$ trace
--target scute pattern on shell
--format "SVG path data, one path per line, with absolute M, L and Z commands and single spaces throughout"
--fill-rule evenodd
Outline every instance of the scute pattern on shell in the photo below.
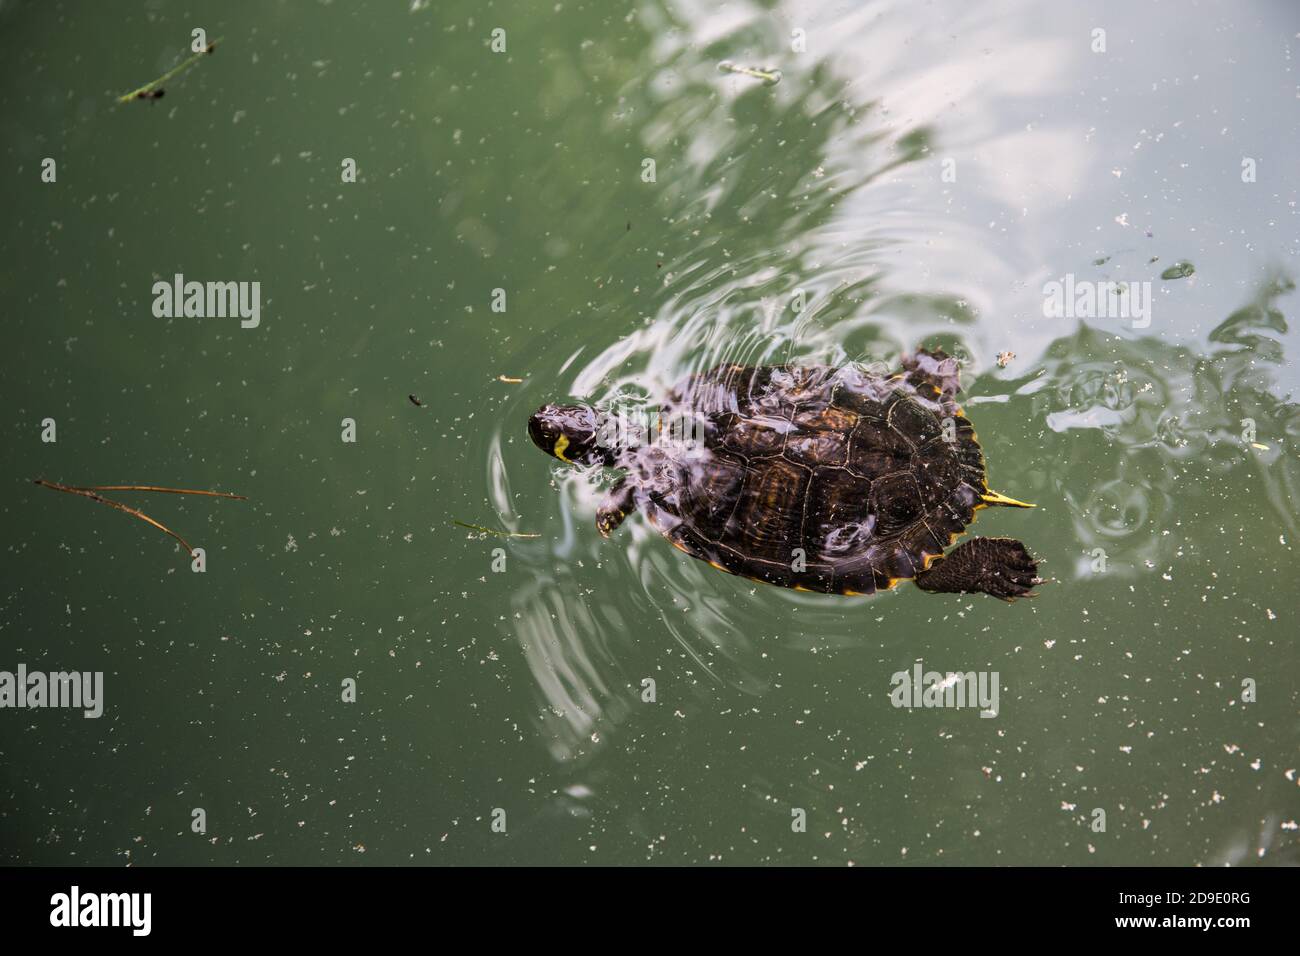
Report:
M 904 374 L 882 378 L 854 366 L 720 366 L 689 378 L 672 391 L 662 411 L 665 421 L 687 413 L 704 423 L 705 448 L 688 457 L 657 451 L 645 457 L 639 503 L 657 529 L 681 549 L 724 570 L 782 586 L 837 593 L 871 593 L 918 574 L 970 523 L 986 489 L 984 460 L 971 425 L 956 404 L 956 363 L 946 368 L 925 354 L 929 367 L 906 366 Z

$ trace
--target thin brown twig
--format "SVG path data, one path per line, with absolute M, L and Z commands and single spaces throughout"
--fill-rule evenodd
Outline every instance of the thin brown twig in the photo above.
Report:
M 136 485 L 118 485 L 114 486 L 68 486 L 80 491 L 138 491 L 196 495 L 218 497 L 237 500 L 247 500 L 247 496 L 215 491 L 203 490 L 180 489 L 156 486 Z
M 180 494 L 188 494 L 246 500 L 246 496 L 202 490 L 176 489 L 157 486 L 124 485 L 120 486 L 70 486 L 42 479 L 33 479 L 34 484 L 54 490 L 85 497 L 126 513 L 143 521 L 163 532 L 180 543 L 188 556 L 193 554 L 194 550 L 184 538 L 166 526 L 141 511 L 98 494 L 102 490 L 120 490 L 149 491 Z

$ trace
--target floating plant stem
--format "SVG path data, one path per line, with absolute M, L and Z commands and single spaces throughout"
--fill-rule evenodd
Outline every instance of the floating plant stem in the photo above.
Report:
M 739 65 L 725 59 L 717 65 L 720 72 L 738 74 L 761 80 L 768 85 L 776 85 L 782 78 L 782 72 L 777 69 L 760 69 Z
M 202 57 L 210 54 L 221 41 L 220 37 L 207 45 L 204 50 L 193 54 L 175 67 L 149 83 L 119 97 L 118 103 L 126 103 L 136 99 L 146 99 L 155 98 L 163 92 L 158 89 L 163 84 L 188 69 Z
M 246 496 L 222 492 L 206 490 L 178 489 L 158 486 L 136 485 L 118 485 L 114 486 L 88 486 L 80 487 L 69 486 L 71 490 L 82 491 L 140 491 L 217 497 L 235 500 L 248 500 Z
M 541 534 L 529 533 L 511 532 L 490 528 L 476 524 L 468 523 L 453 519 L 453 524 L 478 532 L 501 537 L 514 538 L 531 539 L 540 538 Z
M 139 510 L 100 495 L 99 491 L 141 491 L 206 496 L 240 500 L 247 500 L 246 496 L 228 493 L 204 490 L 179 489 L 166 487 L 141 485 L 91 486 L 70 486 L 42 479 L 34 479 L 34 484 L 54 490 L 85 497 L 126 513 L 147 523 L 173 538 L 181 544 L 187 555 L 193 555 L 193 549 L 184 538 L 166 526 Z

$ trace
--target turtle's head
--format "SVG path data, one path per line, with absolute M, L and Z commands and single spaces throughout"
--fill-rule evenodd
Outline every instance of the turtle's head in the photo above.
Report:
M 601 440 L 601 417 L 594 408 L 582 405 L 553 405 L 545 405 L 531 416 L 528 427 L 530 438 L 540 449 L 567 463 L 587 466 L 613 463 L 613 450 L 605 447 Z

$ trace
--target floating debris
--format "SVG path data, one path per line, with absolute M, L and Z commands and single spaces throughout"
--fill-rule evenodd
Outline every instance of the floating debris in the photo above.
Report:
M 530 539 L 541 538 L 540 534 L 513 532 L 490 528 L 476 524 L 468 523 L 453 519 L 453 524 L 475 531 L 482 533 L 501 537 L 514 538 Z
M 742 75 L 763 81 L 767 85 L 775 86 L 782 78 L 782 72 L 778 69 L 757 69 L 736 64 L 728 60 L 724 60 L 718 64 L 718 70 L 722 72 Z
M 498 381 L 511 384 L 518 384 L 523 382 L 524 378 L 511 377 L 504 375 L 498 375 Z
M 1166 280 L 1170 280 L 1184 278 L 1193 275 L 1195 271 L 1194 267 L 1190 262 L 1184 261 L 1179 261 L 1162 272 L 1160 278 Z
M 191 67 L 201 58 L 212 53 L 222 38 L 218 38 L 207 45 L 204 50 L 193 54 L 171 70 L 149 83 L 119 97 L 117 102 L 126 103 L 137 99 L 154 100 L 162 98 L 165 92 L 161 87 L 165 83 Z
M 408 394 L 408 399 L 414 406 L 419 407 L 424 407 L 423 403 L 413 394 Z
M 138 491 L 216 497 L 237 500 L 247 500 L 246 496 L 229 493 L 204 490 L 181 489 L 157 486 L 131 485 L 101 486 L 69 486 L 42 479 L 33 479 L 34 483 L 40 486 L 67 493 L 83 496 L 129 514 L 149 524 L 173 538 L 181 544 L 187 555 L 193 555 L 194 549 L 181 536 L 143 512 L 98 494 L 102 491 Z
M 1002 351 L 997 354 L 996 359 L 997 365 L 1002 368 L 1006 368 L 1016 357 L 1016 353 L 1009 351 Z

